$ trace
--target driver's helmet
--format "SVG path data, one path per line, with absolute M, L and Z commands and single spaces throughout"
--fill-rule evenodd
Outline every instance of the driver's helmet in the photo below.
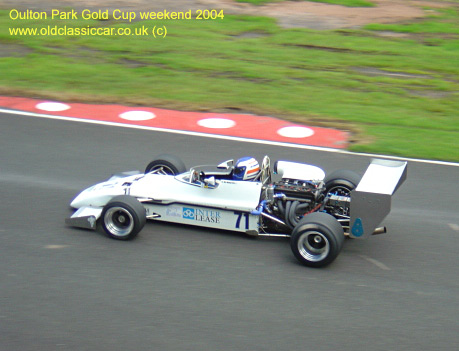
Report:
M 238 159 L 233 170 L 233 180 L 251 180 L 257 177 L 260 171 L 259 164 L 255 158 L 251 157 L 245 157 Z

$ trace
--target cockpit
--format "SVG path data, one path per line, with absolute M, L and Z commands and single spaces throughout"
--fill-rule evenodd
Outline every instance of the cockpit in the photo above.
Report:
M 176 176 L 177 179 L 183 182 L 197 186 L 208 188 L 217 188 L 221 181 L 250 181 L 261 182 L 265 184 L 271 180 L 270 160 L 268 156 L 264 156 L 261 168 L 254 157 L 246 157 L 239 159 L 236 163 L 231 159 L 223 162 L 216 166 L 212 165 L 204 165 L 192 167 L 190 171 Z

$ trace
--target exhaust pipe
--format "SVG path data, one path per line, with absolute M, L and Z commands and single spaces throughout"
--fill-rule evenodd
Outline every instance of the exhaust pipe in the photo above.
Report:
M 374 232 L 373 231 L 372 235 L 384 234 L 387 233 L 387 229 L 384 225 L 384 227 L 380 227 L 376 228 Z

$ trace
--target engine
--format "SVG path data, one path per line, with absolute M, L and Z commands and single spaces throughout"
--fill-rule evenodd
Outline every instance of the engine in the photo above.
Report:
M 325 184 L 322 180 L 316 181 L 310 181 L 291 179 L 283 179 L 269 185 L 265 189 L 265 210 L 271 221 L 265 221 L 268 225 L 270 230 L 280 231 L 285 230 L 286 225 L 291 231 L 304 216 L 310 213 L 318 211 L 326 212 L 343 221 L 348 221 L 350 214 L 350 196 L 341 196 L 331 193 L 327 193 Z
M 312 201 L 317 198 L 318 190 L 318 184 L 310 181 L 306 181 L 289 179 L 284 179 L 281 181 L 273 184 L 275 194 L 283 194 L 287 197 L 292 199 L 303 200 L 308 200 Z
M 263 161 L 261 178 L 263 183 L 266 184 L 263 189 L 261 206 L 258 210 L 263 217 L 263 223 L 262 227 L 267 231 L 274 232 L 285 233 L 286 229 L 292 231 L 302 218 L 310 213 L 318 211 L 326 212 L 338 219 L 342 224 L 344 229 L 348 229 L 350 216 L 350 196 L 344 196 L 341 194 L 328 192 L 324 181 L 325 177 L 325 173 L 321 168 L 311 165 L 287 161 L 278 161 L 273 165 L 274 174 L 280 175 L 281 179 L 274 182 L 271 181 L 270 164 L 269 158 L 265 157 Z

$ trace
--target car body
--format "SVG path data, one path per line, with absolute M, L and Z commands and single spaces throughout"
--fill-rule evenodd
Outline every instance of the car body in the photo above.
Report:
M 345 234 L 354 238 L 364 238 L 376 232 L 385 232 L 385 228 L 376 228 L 390 211 L 391 197 L 405 179 L 407 166 L 406 162 L 393 161 L 376 159 L 372 161 L 363 177 L 351 171 L 338 171 L 326 176 L 322 169 L 313 165 L 287 161 L 278 161 L 272 166 L 269 157 L 265 156 L 256 179 L 248 180 L 234 180 L 235 165 L 231 159 L 216 166 L 196 166 L 187 171 L 181 160 L 172 155 L 161 155 L 151 162 L 144 172 L 133 171 L 114 175 L 107 180 L 82 191 L 70 204 L 77 211 L 66 221 L 69 225 L 96 230 L 98 222 L 110 237 L 123 240 L 134 238 L 142 228 L 146 219 L 178 223 L 218 229 L 243 232 L 253 236 L 273 236 L 290 237 L 292 250 L 300 262 L 308 266 L 321 267 L 331 263 L 340 252 Z

